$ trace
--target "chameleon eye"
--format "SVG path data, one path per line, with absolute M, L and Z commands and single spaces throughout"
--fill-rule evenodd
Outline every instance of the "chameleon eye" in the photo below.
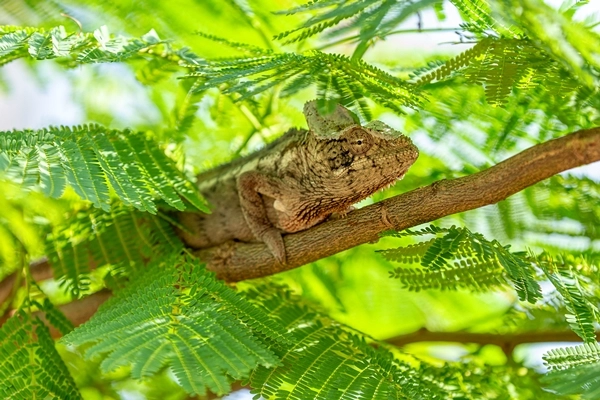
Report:
M 346 138 L 346 144 L 348 148 L 353 154 L 358 155 L 363 154 L 369 150 L 372 146 L 372 142 L 371 138 L 368 133 L 360 129 L 349 132 Z

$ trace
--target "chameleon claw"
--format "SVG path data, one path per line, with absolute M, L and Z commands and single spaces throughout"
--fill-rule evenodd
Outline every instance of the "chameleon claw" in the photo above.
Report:
M 285 247 L 281 233 L 279 230 L 273 228 L 266 231 L 261 235 L 261 239 L 267 246 L 278 263 L 282 265 L 285 265 L 287 261 Z

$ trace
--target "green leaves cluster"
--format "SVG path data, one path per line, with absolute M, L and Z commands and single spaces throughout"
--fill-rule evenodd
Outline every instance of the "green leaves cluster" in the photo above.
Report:
M 565 7 L 562 12 L 557 12 L 545 3 L 533 0 L 497 0 L 492 2 L 497 13 L 518 29 L 556 62 L 564 67 L 580 84 L 595 89 L 598 84 L 598 72 L 600 65 L 598 58 L 600 51 L 600 36 L 584 22 L 574 21 L 574 15 L 578 7 L 575 3 L 572 7 Z
M 486 2 L 479 0 L 456 0 L 451 2 L 461 11 L 468 21 L 463 27 L 481 37 L 474 47 L 462 53 L 441 66 L 433 65 L 431 71 L 419 77 L 418 84 L 422 84 L 463 76 L 469 81 L 483 85 L 486 91 L 487 99 L 492 105 L 503 106 L 514 89 L 529 89 L 539 86 L 565 100 L 582 95 L 589 90 L 597 91 L 596 77 L 599 71 L 597 57 L 600 52 L 600 37 L 582 23 L 573 20 L 573 10 L 559 13 L 544 4 L 537 1 L 518 2 L 509 0 L 497 0 Z M 548 26 L 553 26 L 560 35 L 549 34 Z
M 195 87 L 192 91 L 197 92 L 213 87 L 221 87 L 224 93 L 239 93 L 238 101 L 248 99 L 276 86 L 281 86 L 282 96 L 289 96 L 316 83 L 318 97 L 328 109 L 338 103 L 357 106 L 364 116 L 371 115 L 363 98 L 369 97 L 378 103 L 400 113 L 404 113 L 403 107 L 416 107 L 422 102 L 422 97 L 412 85 L 386 72 L 359 59 L 354 59 L 338 54 L 330 54 L 313 50 L 305 53 L 278 53 L 225 60 L 210 61 L 197 65 L 189 65 L 193 72 L 187 76 L 202 78 L 202 84 Z
M 322 0 L 308 3 L 279 13 L 287 15 L 313 13 L 314 15 L 297 28 L 278 34 L 275 38 L 279 40 L 283 39 L 286 44 L 297 42 L 314 36 L 330 28 L 336 27 L 328 32 L 328 37 L 339 37 L 358 31 L 358 35 L 349 37 L 358 42 L 353 58 L 360 58 L 375 39 L 382 39 L 391 34 L 395 28 L 409 17 L 429 7 L 442 5 L 440 0 L 423 0 L 412 2 L 397 0 L 356 0 L 350 1 L 328 0 Z
M 64 399 L 80 399 L 81 396 L 65 365 L 56 351 L 54 341 L 50 335 L 48 328 L 39 318 L 28 315 L 25 311 L 21 310 L 3 324 L 0 330 L 0 379 L 2 383 L 0 387 L 0 397 L 8 399 L 59 398 Z
M 147 54 L 152 48 L 164 43 L 157 37 L 156 32 L 152 31 L 138 39 L 127 39 L 123 37 L 113 37 L 105 26 L 101 27 L 92 34 L 80 32 L 67 32 L 64 26 L 58 26 L 47 31 L 41 28 L 9 26 L 1 26 L 0 31 L 0 65 L 28 56 L 36 60 L 45 60 L 57 58 L 63 59 L 71 66 L 82 64 L 106 62 L 120 62 L 135 57 L 139 57 L 143 53 Z
M 309 308 L 298 303 L 286 293 L 263 287 L 252 290 L 245 294 L 254 302 L 259 302 L 267 309 L 271 317 L 281 322 L 289 340 L 289 344 L 277 343 L 273 349 L 282 362 L 274 368 L 258 367 L 250 377 L 250 382 L 256 393 L 266 398 L 304 399 L 308 398 L 323 399 L 346 398 L 402 398 L 407 388 L 402 387 L 404 383 L 418 385 L 413 377 L 402 377 L 400 364 L 384 349 L 375 350 L 366 343 L 364 339 L 350 332 L 340 325 Z
M 152 376 L 168 365 L 182 387 L 190 394 L 205 394 L 207 389 L 218 394 L 229 393 L 231 380 L 247 379 L 256 393 L 268 398 L 307 399 L 368 398 L 410 398 L 411 393 L 429 393 L 432 398 L 441 398 L 444 384 L 432 376 L 430 382 L 420 382 L 417 371 L 398 361 L 384 348 L 374 349 L 360 336 L 305 305 L 284 290 L 262 287 L 239 293 L 219 282 L 196 261 L 184 258 L 172 258 L 147 269 L 129 286 L 103 305 L 90 321 L 65 336 L 62 342 L 78 345 L 88 344 L 85 356 L 91 358 L 102 356 L 101 369 L 107 373 L 121 366 L 131 366 L 131 376 L 138 379 Z
M 207 389 L 219 394 L 229 393 L 231 378 L 238 380 L 246 378 L 251 370 L 258 365 L 273 366 L 278 360 L 260 339 L 265 335 L 276 339 L 280 334 L 276 321 L 270 321 L 261 309 L 248 305 L 242 298 L 222 283 L 216 280 L 196 261 L 169 259 L 163 263 L 150 268 L 137 278 L 134 283 L 104 304 L 99 312 L 87 323 L 64 338 L 64 342 L 78 345 L 89 343 L 94 344 L 86 350 L 86 358 L 105 354 L 101 367 L 103 371 L 110 371 L 122 365 L 131 365 L 131 373 L 134 378 L 142 378 L 152 376 L 168 364 L 183 388 L 190 393 L 205 395 Z
M 600 370 L 600 345 L 597 338 L 596 329 L 600 320 L 597 306 L 598 302 L 598 293 L 592 290 L 598 285 L 598 270 L 597 257 L 591 260 L 585 257 L 562 256 L 554 257 L 547 255 L 542 255 L 533 259 L 539 265 L 563 299 L 566 310 L 566 320 L 573 331 L 581 337 L 584 343 L 580 345 L 553 349 L 546 353 L 543 358 L 550 371 L 544 378 L 546 385 L 555 392 L 561 394 L 581 394 L 583 399 L 595 399 L 600 391 L 600 381 L 597 374 Z
M 594 376 L 600 369 L 599 346 L 595 329 L 600 321 L 597 305 L 599 296 L 590 289 L 598 287 L 598 266 L 595 261 L 591 262 L 584 257 L 569 254 L 553 256 L 547 253 L 540 254 L 512 253 L 495 241 L 487 241 L 481 234 L 473 233 L 465 228 L 441 228 L 430 226 L 417 231 L 409 230 L 400 233 L 390 232 L 389 237 L 418 237 L 426 235 L 436 235 L 434 239 L 380 252 L 386 259 L 404 264 L 420 264 L 421 268 L 397 268 L 390 274 L 394 278 L 400 279 L 404 287 L 410 290 L 435 289 L 449 290 L 466 289 L 473 291 L 487 290 L 506 284 L 499 279 L 502 272 L 510 278 L 521 300 L 527 300 L 532 303 L 542 298 L 539 282 L 545 277 L 561 298 L 564 309 L 566 323 L 585 343 L 579 346 L 554 349 L 544 355 L 544 359 L 551 372 L 543 379 L 549 388 L 563 395 L 580 393 L 591 400 L 600 390 L 600 382 Z M 535 271 L 543 271 L 543 278 Z
M 52 266 L 55 279 L 60 279 L 73 296 L 78 297 L 89 289 L 91 266 L 110 266 L 110 276 L 127 275 L 142 268 L 147 260 L 163 257 L 182 251 L 182 243 L 176 237 L 168 218 L 163 214 L 153 215 L 120 205 L 114 205 L 108 213 L 98 210 L 83 209 L 68 220 L 54 227 L 46 240 L 45 253 Z
M 122 132 L 91 125 L 71 128 L 66 127 L 6 132 L 0 132 L 0 170 L 9 179 L 28 189 L 38 187 L 49 197 L 59 198 L 67 186 L 73 189 L 81 198 L 106 211 L 110 211 L 111 189 L 124 204 L 155 214 L 157 210 L 154 198 L 158 197 L 180 211 L 187 208 L 179 196 L 184 198 L 197 209 L 207 211 L 206 205 L 195 187 L 163 152 L 154 141 L 147 139 L 144 134 L 127 131 Z
M 503 246 L 496 240 L 489 241 L 480 234 L 472 232 L 466 228 L 452 227 L 447 229 L 431 226 L 419 231 L 407 230 L 401 233 L 389 233 L 396 237 L 411 236 L 436 235 L 434 239 L 414 245 L 379 251 L 388 260 L 406 264 L 419 263 L 422 268 L 396 268 L 391 276 L 400 279 L 405 287 L 411 290 L 419 290 L 429 288 L 443 288 L 448 289 L 467 288 L 479 291 L 504 284 L 500 276 L 505 275 L 515 288 L 520 298 L 534 304 L 541 296 L 541 289 L 535 278 L 535 274 L 531 264 L 519 254 L 512 253 L 507 246 Z
M 0 396 L 11 398 L 55 397 L 76 399 L 80 396 L 42 320 L 68 335 L 62 341 L 85 349 L 87 358 L 99 361 L 103 373 L 127 370 L 134 379 L 147 380 L 168 369 L 188 396 L 229 392 L 233 381 L 246 381 L 255 394 L 268 398 L 302 399 L 377 398 L 545 398 L 535 374 L 523 367 L 481 365 L 477 349 L 458 363 L 432 365 L 392 349 L 341 324 L 281 288 L 261 284 L 239 292 L 217 280 L 196 261 L 179 255 L 183 250 L 172 229 L 171 209 L 208 211 L 196 188 L 151 134 L 89 126 L 0 132 L 0 171 L 7 182 L 0 183 L 0 276 L 14 274 L 14 285 L 0 309 L 16 311 L 0 328 Z M 326 110 L 339 103 L 357 108 L 365 119 L 371 119 L 370 101 L 404 115 L 405 127 L 463 148 L 457 169 L 441 164 L 425 139 L 421 157 L 437 167 L 423 168 L 411 178 L 418 185 L 485 166 L 531 143 L 598 120 L 599 37 L 588 22 L 575 18 L 577 5 L 556 11 L 537 0 L 452 0 L 466 22 L 460 28 L 461 39 L 475 42 L 472 48 L 444 62 L 439 56 L 425 68 L 383 67 L 362 59 L 379 40 L 400 33 L 397 25 L 431 7 L 442 20 L 445 8 L 439 0 L 318 0 L 276 14 L 254 6 L 262 2 L 229 2 L 242 22 L 254 28 L 268 49 L 242 43 L 247 38 L 221 39 L 217 31 L 203 36 L 219 48 L 227 46 L 243 55 L 229 58 L 198 56 L 204 49 L 175 48 L 151 30 L 146 36 L 112 36 L 104 26 L 92 33 L 68 31 L 64 28 L 0 27 L 0 66 L 20 58 L 33 62 L 54 59 L 66 67 L 115 62 L 145 63 L 135 76 L 147 87 L 152 87 L 152 101 L 168 116 L 181 147 L 193 142 L 194 122 L 199 118 L 206 122 L 202 135 L 213 133 L 212 114 L 230 117 L 233 101 L 253 128 L 240 150 L 271 126 L 281 125 L 282 100 L 305 101 L 307 89 L 316 89 L 319 107 Z M 380 252 L 387 260 L 405 265 L 390 274 L 411 291 L 464 289 L 480 293 L 513 285 L 519 299 L 536 305 L 516 303 L 511 309 L 534 314 L 539 303 L 565 318 L 557 325 L 571 328 L 585 342 L 577 347 L 552 350 L 544 357 L 550 370 L 545 384 L 557 394 L 597 398 L 600 391 L 598 347 L 598 262 L 563 254 L 517 252 L 466 228 L 431 228 L 392 235 L 406 240 L 426 236 L 424 241 Z M 505 236 L 517 243 L 520 236 L 560 233 L 574 238 L 598 239 L 598 183 L 577 177 L 557 177 L 497 206 Z M 89 321 L 75 330 L 55 305 L 83 297 L 105 286 L 115 294 Z M 47 297 L 26 272 L 30 259 L 46 253 L 60 285 L 45 287 Z M 273 19 L 284 14 L 307 17 L 304 23 L 268 39 Z M 161 93 L 179 77 L 185 77 L 181 102 Z M 512 218 L 521 199 L 536 220 Z M 346 55 L 323 51 L 346 42 L 354 46 Z M 187 15 L 182 29 L 197 25 L 196 16 Z M 339 282 L 329 276 L 324 286 L 334 292 Z M 542 282 L 555 289 L 548 297 L 540 291 Z M 97 10 L 124 9 L 120 5 L 101 4 Z M 540 247 L 551 248 L 547 236 L 538 236 Z M 154 26 L 171 26 L 175 13 Z M 472 149 L 481 150 L 474 159 L 464 155 Z M 87 203 L 69 200 L 71 191 Z M 77 5 L 89 12 L 92 0 Z M 201 6 L 217 8 L 215 2 L 206 0 Z
M 567 310 L 566 319 L 573 331 L 587 344 L 596 344 L 596 323 L 599 319 L 599 314 L 593 294 L 588 291 L 586 286 L 585 278 L 577 273 L 577 268 L 572 257 L 563 258 L 559 256 L 555 259 L 546 254 L 537 257 L 533 257 L 534 262 L 541 267 L 548 279 L 556 289 L 563 299 Z

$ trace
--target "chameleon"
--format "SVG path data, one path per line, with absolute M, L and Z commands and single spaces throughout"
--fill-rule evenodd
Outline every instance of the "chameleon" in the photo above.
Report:
M 362 126 L 357 116 L 339 103 L 331 114 L 323 115 L 318 112 L 316 100 L 305 103 L 303 112 L 309 129 L 291 129 L 277 139 L 258 151 L 197 175 L 198 189 L 211 205 L 211 214 L 180 212 L 178 234 L 187 246 L 198 249 L 215 246 L 231 240 L 247 242 L 264 242 L 277 261 L 283 265 L 286 261 L 286 253 L 282 235 L 308 229 L 333 216 L 344 215 L 352 209 L 352 205 L 401 179 L 418 157 L 418 149 L 409 138 L 378 120 Z

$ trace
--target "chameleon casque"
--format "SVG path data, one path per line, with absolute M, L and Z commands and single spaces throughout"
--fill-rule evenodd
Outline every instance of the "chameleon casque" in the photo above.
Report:
M 364 126 L 352 112 L 340 105 L 330 115 L 319 115 L 315 100 L 305 104 L 304 111 L 309 130 L 292 129 L 259 151 L 198 175 L 198 188 L 212 206 L 212 214 L 184 212 L 178 217 L 184 228 L 177 231 L 187 245 L 194 248 L 210 247 L 232 240 L 248 242 L 263 241 L 280 263 L 285 263 L 286 256 L 282 233 L 291 233 L 307 229 L 323 221 L 335 213 L 344 215 L 357 202 L 401 179 L 418 157 L 418 151 L 409 138 L 379 121 L 373 121 Z

